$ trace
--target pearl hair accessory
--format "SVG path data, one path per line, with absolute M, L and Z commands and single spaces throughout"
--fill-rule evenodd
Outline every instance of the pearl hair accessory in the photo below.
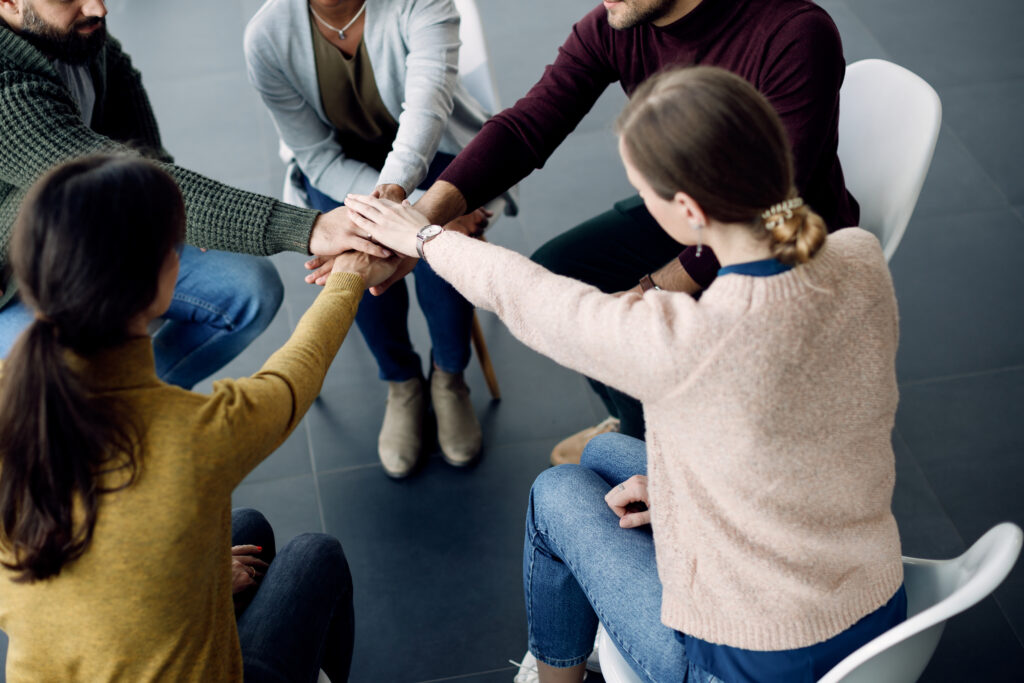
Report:
M 765 222 L 765 228 L 770 231 L 781 225 L 793 216 L 793 210 L 805 205 L 801 197 L 796 197 L 776 204 L 762 213 L 761 217 Z
M 340 40 L 345 40 L 346 38 L 345 31 L 351 27 L 358 19 L 362 15 L 366 8 L 366 3 L 365 0 L 362 6 L 352 19 L 345 26 L 340 29 L 337 28 L 328 23 L 313 10 L 312 6 L 309 7 L 310 11 L 318 21 L 328 28 L 337 32 Z

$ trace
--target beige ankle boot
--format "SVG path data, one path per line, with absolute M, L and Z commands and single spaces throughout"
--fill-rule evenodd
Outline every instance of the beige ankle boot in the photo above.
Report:
M 564 464 L 579 464 L 583 450 L 588 442 L 596 436 L 601 434 L 620 431 L 620 420 L 610 416 L 597 425 L 584 429 L 564 439 L 555 446 L 550 456 L 550 461 L 552 466 Z
M 424 386 L 424 381 L 419 377 L 401 382 L 389 382 L 387 405 L 378 441 L 379 457 L 386 473 L 393 478 L 403 478 L 413 470 L 419 458 L 422 448 L 423 418 L 426 406 Z
M 480 451 L 482 444 L 481 428 L 469 398 L 469 389 L 464 380 L 462 373 L 452 374 L 434 367 L 430 384 L 432 402 L 437 421 L 437 429 L 438 441 L 445 461 L 454 466 L 459 467 L 469 465 Z

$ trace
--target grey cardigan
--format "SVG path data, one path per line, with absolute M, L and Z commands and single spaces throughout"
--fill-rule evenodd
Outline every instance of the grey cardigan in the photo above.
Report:
M 458 78 L 459 16 L 451 0 L 366 0 L 364 40 L 382 102 L 400 126 L 396 139 L 380 173 L 366 164 L 346 157 L 324 112 L 320 97 L 306 0 L 267 0 L 246 27 L 244 44 L 249 78 L 269 109 L 282 142 L 290 149 L 299 167 L 315 187 L 341 203 L 348 192 L 369 193 L 380 183 L 399 184 L 409 193 L 424 179 L 430 162 L 438 150 L 456 155 L 477 132 L 489 114 L 468 94 Z

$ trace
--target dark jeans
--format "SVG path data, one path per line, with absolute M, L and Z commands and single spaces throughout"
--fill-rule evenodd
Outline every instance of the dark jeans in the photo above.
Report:
M 271 565 L 257 587 L 251 587 L 236 595 L 237 625 L 243 660 L 245 682 L 317 681 L 320 668 L 335 682 L 347 681 L 353 652 L 354 626 L 352 581 L 345 555 L 338 540 L 325 534 L 308 533 L 297 536 L 276 553 L 272 528 L 262 514 L 253 509 L 237 509 L 232 512 L 232 545 L 256 545 L 264 548 L 259 557 Z
M 378 363 L 380 378 L 387 381 L 403 381 L 422 376 L 421 360 L 414 350 L 408 332 L 407 321 L 409 305 L 408 290 L 404 279 L 390 286 L 381 296 L 364 295 L 354 320 Z M 432 360 L 441 369 L 450 373 L 461 373 L 468 364 L 470 355 L 470 334 L 474 308 L 453 287 L 435 273 L 425 261 L 420 261 L 413 271 L 418 302 L 426 319 L 432 346 Z M 343 205 L 318 190 L 306 178 L 305 185 L 312 208 L 326 212 Z M 438 152 L 420 188 L 429 187 L 454 157 Z
M 664 266 L 682 251 L 684 247 L 666 234 L 645 208 L 642 200 L 637 196 L 616 203 L 613 209 L 597 216 L 554 238 L 540 247 L 531 258 L 553 272 L 580 280 L 608 293 L 623 291 L 635 287 L 641 277 Z M 644 439 L 644 419 L 642 406 L 639 401 L 619 391 L 588 378 L 591 385 L 602 400 L 611 415 L 621 420 L 621 433 L 640 439 Z

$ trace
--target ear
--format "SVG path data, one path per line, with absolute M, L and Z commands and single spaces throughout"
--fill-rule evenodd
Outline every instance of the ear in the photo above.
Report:
M 693 227 L 707 225 L 707 218 L 702 208 L 691 196 L 679 190 L 673 197 L 673 203 L 690 224 Z
M 22 24 L 22 14 L 20 4 L 20 0 L 0 0 L 0 17 L 9 27 L 15 31 L 20 31 Z

